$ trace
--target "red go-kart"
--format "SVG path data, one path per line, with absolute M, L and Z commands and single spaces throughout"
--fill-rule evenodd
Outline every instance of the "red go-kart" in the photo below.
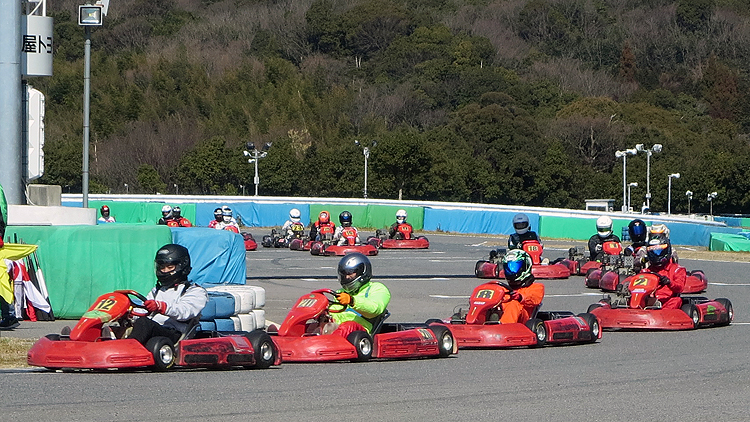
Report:
M 629 277 L 635 275 L 642 267 L 637 256 L 626 256 L 604 255 L 600 269 L 590 270 L 585 277 L 585 286 L 591 288 L 596 288 L 606 291 L 616 291 L 621 284 Z M 687 271 L 686 281 L 682 294 L 692 294 L 704 292 L 707 288 L 708 284 L 708 280 L 702 270 Z
M 289 248 L 293 250 L 306 251 L 311 250 L 313 244 L 317 242 L 324 244 L 326 243 L 330 244 L 335 230 L 331 227 L 326 225 L 319 228 L 317 233 L 319 240 L 306 239 L 302 238 L 294 238 L 290 241 Z
M 734 316 L 732 304 L 729 299 L 721 298 L 713 300 L 703 297 L 682 297 L 682 309 L 661 309 L 661 303 L 653 296 L 659 285 L 659 278 L 658 274 L 643 272 L 628 278 L 620 287 L 613 298 L 609 295 L 605 296 L 600 302 L 590 305 L 588 311 L 598 317 L 603 329 L 658 330 L 687 330 L 707 326 L 725 326 L 731 324 Z
M 312 242 L 310 249 L 311 255 L 326 256 L 343 256 L 348 254 L 357 252 L 369 256 L 374 256 L 378 254 L 378 248 L 370 244 L 357 244 L 357 238 L 358 234 L 355 228 L 348 227 L 343 229 L 342 236 L 346 240 L 346 244 L 342 245 L 333 244 L 329 241 Z
M 421 324 L 415 323 L 383 323 L 390 313 L 386 312 L 373 322 L 372 336 L 365 331 L 354 331 L 345 338 L 335 332 L 335 325 L 330 312 L 341 312 L 346 308 L 335 301 L 335 291 L 328 289 L 319 289 L 303 296 L 297 301 L 280 327 L 269 327 L 269 332 L 279 348 L 285 362 L 314 362 L 347 360 L 352 361 L 365 361 L 375 358 L 397 359 L 431 357 L 446 357 L 457 352 L 457 346 L 450 328 L 442 323 Z
M 257 243 L 253 237 L 249 232 L 244 232 L 240 233 L 243 238 L 244 243 L 246 252 L 247 251 L 253 251 L 257 250 Z
M 63 330 L 63 334 L 50 334 L 38 340 L 28 352 L 27 359 L 29 365 L 55 369 L 102 369 L 125 368 L 150 368 L 158 370 L 166 370 L 175 367 L 228 367 L 267 368 L 281 363 L 280 355 L 270 336 L 263 331 L 239 332 L 198 331 L 197 319 L 176 344 L 166 337 L 152 337 L 145 346 L 134 339 L 126 338 L 133 325 L 133 308 L 141 308 L 145 297 L 132 290 L 120 290 L 100 296 L 83 316 L 72 330 Z
M 563 344 L 592 343 L 601 338 L 601 330 L 597 318 L 588 312 L 577 315 L 567 311 L 538 311 L 524 324 L 520 323 L 502 324 L 498 322 L 502 311 L 501 304 L 510 300 L 511 288 L 507 285 L 496 280 L 476 286 L 472 294 L 468 311 L 463 312 L 460 308 L 448 321 L 460 348 L 483 348 L 538 347 L 547 344 Z
M 572 247 L 568 250 L 569 255 L 567 259 L 560 259 L 554 262 L 561 263 L 569 268 L 571 275 L 585 275 L 592 271 L 600 268 L 601 264 L 601 260 L 596 260 L 592 261 L 587 258 L 591 255 L 587 253 L 584 247 Z M 621 255 L 623 250 L 621 242 L 609 241 L 602 243 L 602 258 L 609 256 L 617 256 Z
M 412 232 L 412 226 L 405 224 L 398 225 L 398 231 L 395 238 L 389 238 L 387 232 L 379 229 L 376 231 L 376 235 L 368 238 L 366 242 L 376 247 L 384 249 L 429 249 L 429 240 L 424 236 L 414 236 Z
M 536 279 L 564 279 L 569 277 L 571 273 L 567 266 L 560 263 L 551 263 L 547 264 L 543 263 L 541 257 L 543 250 L 543 246 L 537 241 L 531 240 L 522 242 L 522 248 L 532 257 L 532 273 Z M 507 251 L 502 248 L 490 252 L 490 261 L 480 260 L 475 265 L 475 275 L 479 278 L 504 278 L 504 274 L 500 262 Z

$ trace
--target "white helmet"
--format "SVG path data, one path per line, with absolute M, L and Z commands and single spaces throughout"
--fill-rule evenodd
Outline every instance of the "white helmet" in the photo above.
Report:
M 670 239 L 670 230 L 666 225 L 662 224 L 655 224 L 648 228 L 651 240 L 652 239 L 659 236 L 665 239 Z
M 396 213 L 396 219 L 399 224 L 401 224 L 405 222 L 407 218 L 407 214 L 406 210 L 402 209 L 399 209 Z
M 289 216 L 291 221 L 297 223 L 295 222 L 299 222 L 301 217 L 301 213 L 299 209 L 294 208 L 290 210 Z
M 169 205 L 164 205 L 161 211 L 164 217 L 168 216 L 172 211 L 172 207 Z
M 607 216 L 601 216 L 596 220 L 597 234 L 602 238 L 606 238 L 612 234 L 612 228 L 613 222 L 611 218 Z
M 523 213 L 519 213 L 514 216 L 512 222 L 513 222 L 513 226 L 517 234 L 520 235 L 524 234 L 530 230 L 530 224 L 529 217 Z

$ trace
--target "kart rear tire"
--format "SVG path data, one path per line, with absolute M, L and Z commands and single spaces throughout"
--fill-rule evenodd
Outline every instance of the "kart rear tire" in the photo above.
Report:
M 262 330 L 254 330 L 246 335 L 254 350 L 255 366 L 246 366 L 246 368 L 265 369 L 273 365 L 276 359 L 277 350 L 274 343 L 269 334 Z
M 699 324 L 700 320 L 700 313 L 698 309 L 695 305 L 691 303 L 687 303 L 682 306 L 681 309 L 684 312 L 690 317 L 693 323 L 693 329 L 697 328 Z
M 730 325 L 733 320 L 734 315 L 733 312 L 733 308 L 732 304 L 730 300 L 725 298 L 718 298 L 714 300 L 726 308 L 728 317 L 727 320 L 716 324 L 718 326 L 726 326 Z
M 535 334 L 537 340 L 536 344 L 530 347 L 542 347 L 546 344 L 547 338 L 547 331 L 546 327 L 544 323 L 541 319 L 534 318 L 528 320 L 525 325 Z
M 165 371 L 171 369 L 175 363 L 175 347 L 172 341 L 168 337 L 157 336 L 148 340 L 145 346 L 147 350 L 152 353 L 154 360 L 154 368 L 159 371 Z
M 425 324 L 429 325 L 434 323 L 438 323 L 442 324 L 443 322 L 442 320 L 434 318 L 433 318 L 426 320 Z
M 357 354 L 357 358 L 351 360 L 354 362 L 366 362 L 372 358 L 373 348 L 373 341 L 371 336 L 366 331 L 354 331 L 347 336 L 347 340 L 355 347 Z
M 450 356 L 453 353 L 455 345 L 455 340 L 450 329 L 444 326 L 440 325 L 433 325 L 428 328 L 432 331 L 436 338 L 439 352 L 438 357 L 442 358 Z
M 590 314 L 593 310 L 600 308 L 603 306 L 601 303 L 596 303 L 589 305 L 589 306 L 586 312 L 586 313 Z
M 590 313 L 582 313 L 577 316 L 584 320 L 589 327 L 589 332 L 591 337 L 588 342 L 591 343 L 595 343 L 600 336 L 602 328 L 597 317 Z

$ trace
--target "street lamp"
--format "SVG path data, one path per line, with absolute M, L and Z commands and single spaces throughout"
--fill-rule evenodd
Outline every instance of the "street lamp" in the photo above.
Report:
M 129 186 L 126 182 L 124 185 L 124 186 L 126 190 L 126 194 L 129 194 Z
M 680 178 L 680 173 L 675 173 L 668 175 L 668 207 L 667 211 L 669 216 L 671 213 L 671 191 L 672 179 L 675 178 L 675 179 Z
M 689 190 L 685 192 L 688 199 L 688 215 L 690 215 L 691 207 L 691 201 L 693 197 L 693 192 Z
M 245 185 L 243 184 L 241 184 L 239 185 L 242 191 L 242 196 L 245 196 Z
M 364 162 L 364 198 L 366 199 L 368 196 L 367 190 L 368 172 L 368 161 L 370 153 L 370 147 L 374 148 L 377 144 L 377 141 L 373 140 L 371 143 L 371 147 L 363 146 L 358 140 L 354 140 L 355 145 L 359 146 L 363 148 Z
M 717 196 L 717 192 L 711 192 L 710 194 L 709 192 L 707 199 L 710 204 L 710 213 L 711 217 L 713 214 L 713 210 L 712 212 L 713 206 L 713 201 Z
M 654 144 L 651 149 L 644 148 L 644 144 L 636 144 L 636 150 L 640 152 L 645 152 L 647 155 L 647 184 L 646 203 L 646 207 L 650 209 L 650 201 L 651 197 L 650 188 L 650 158 L 654 153 L 658 153 L 662 151 L 662 144 Z
M 623 158 L 623 200 L 622 211 L 627 213 L 628 205 L 626 202 L 627 198 L 626 197 L 627 185 L 626 178 L 626 159 L 627 155 L 637 155 L 637 149 L 627 149 L 622 151 L 615 151 L 615 158 Z
M 265 143 L 260 151 L 256 148 L 254 142 L 247 142 L 247 148 L 252 151 L 245 150 L 243 153 L 246 157 L 251 155 L 253 158 L 248 160 L 248 163 L 255 163 L 254 176 L 255 192 L 255 196 L 258 196 L 259 179 L 258 170 L 258 160 L 267 157 L 267 152 L 273 144 L 270 142 Z
M 175 187 L 176 193 L 174 194 L 179 195 L 178 185 L 177 184 L 173 184 L 173 186 Z
M 633 187 L 637 187 L 638 185 L 638 183 L 636 182 L 632 182 L 628 184 L 628 194 L 627 199 L 628 211 L 630 211 L 632 210 L 631 205 L 631 188 Z

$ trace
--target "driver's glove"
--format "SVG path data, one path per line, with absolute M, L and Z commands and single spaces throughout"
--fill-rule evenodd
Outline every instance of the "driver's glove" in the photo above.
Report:
M 671 281 L 668 277 L 663 275 L 659 275 L 659 285 L 667 286 L 671 284 Z
M 524 299 L 523 298 L 521 294 L 517 292 L 514 292 L 510 293 L 510 295 L 511 300 L 514 300 L 520 302 Z
M 345 292 L 341 292 L 336 294 L 337 301 L 341 304 L 344 305 L 353 305 L 353 297 L 349 294 Z
M 156 312 L 160 314 L 165 314 L 167 309 L 167 303 L 162 301 L 150 300 L 146 300 L 144 303 L 145 308 L 150 312 Z

